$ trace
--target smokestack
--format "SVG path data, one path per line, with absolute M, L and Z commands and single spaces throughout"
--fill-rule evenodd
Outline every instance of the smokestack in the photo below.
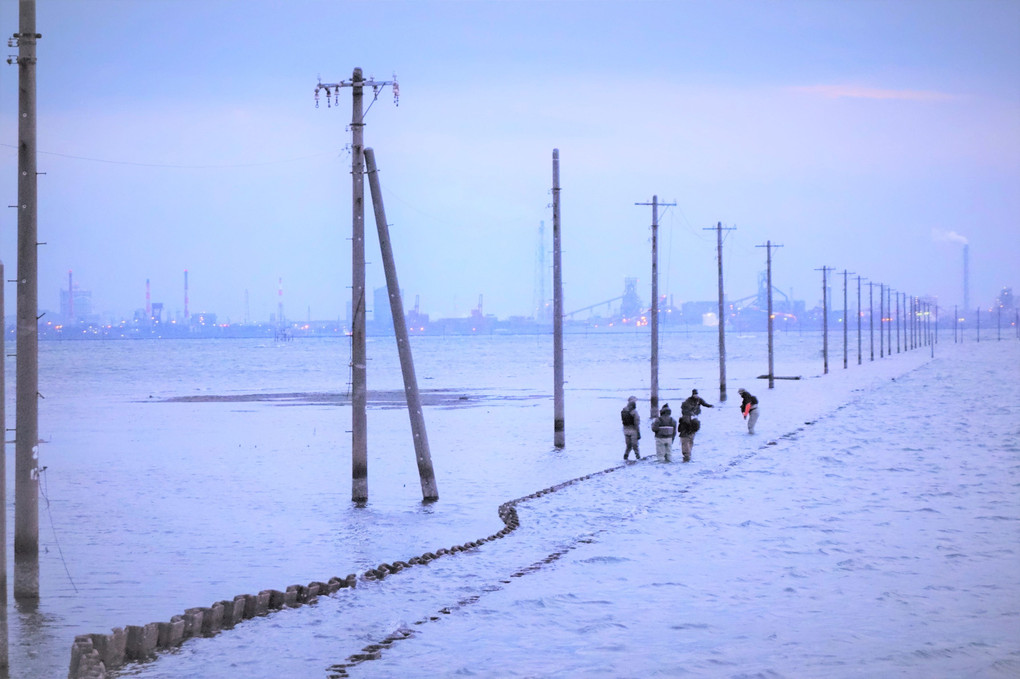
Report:
M 74 317 L 74 308 L 73 285 L 72 271 L 68 270 L 68 317 L 69 315 L 68 321 L 73 323 Z
M 188 271 L 184 269 L 184 318 L 186 322 L 189 318 L 189 308 L 188 285 Z
M 963 244 L 963 304 L 965 311 L 970 309 L 969 284 L 969 244 Z
M 278 280 L 278 323 L 282 326 L 284 325 L 283 308 L 283 299 L 282 276 Z
M 145 300 L 145 311 L 147 319 L 151 319 L 152 315 L 151 303 L 150 288 L 150 283 L 149 279 L 146 279 Z

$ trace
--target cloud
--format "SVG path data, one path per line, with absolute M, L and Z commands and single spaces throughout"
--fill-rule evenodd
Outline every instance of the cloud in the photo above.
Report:
M 964 245 L 968 244 L 967 238 L 953 231 L 949 231 L 938 228 L 932 228 L 932 237 L 934 242 L 947 242 L 960 244 Z
M 934 91 L 872 88 L 853 85 L 813 85 L 790 87 L 793 91 L 822 96 L 830 99 L 844 98 L 911 101 L 926 102 L 947 101 L 957 99 L 955 95 Z

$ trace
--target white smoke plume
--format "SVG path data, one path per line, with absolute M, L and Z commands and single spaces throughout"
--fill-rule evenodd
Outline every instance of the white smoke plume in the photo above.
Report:
M 967 238 L 959 234 L 954 231 L 937 228 L 932 228 L 932 235 L 934 242 L 949 242 L 964 245 L 968 244 Z

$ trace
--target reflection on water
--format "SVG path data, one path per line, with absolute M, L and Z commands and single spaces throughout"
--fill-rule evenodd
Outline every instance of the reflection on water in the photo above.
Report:
M 327 402 L 232 401 L 200 398 L 211 395 L 346 393 L 346 341 L 312 340 L 268 345 L 255 340 L 48 342 L 40 347 L 40 429 L 54 526 L 40 529 L 41 600 L 34 611 L 15 609 L 10 622 L 12 665 L 45 676 L 65 675 L 74 635 L 169 619 L 185 609 L 247 593 L 340 576 L 492 534 L 503 526 L 495 510 L 504 501 L 620 463 L 619 409 L 630 392 L 648 397 L 647 336 L 595 335 L 566 337 L 567 449 L 552 446 L 551 337 L 414 338 L 416 370 L 427 388 L 485 396 L 464 407 L 427 406 L 425 417 L 442 500 L 423 505 L 406 413 L 382 406 L 369 411 L 369 501 L 359 508 L 350 503 L 350 411 Z M 311 657 L 317 672 L 365 646 L 502 580 L 562 549 L 580 534 L 636 520 L 633 512 L 653 512 L 674 493 L 717 478 L 704 465 L 665 470 L 650 463 L 569 492 L 574 509 L 541 498 L 528 506 L 549 507 L 509 538 L 331 597 L 311 606 L 247 622 L 225 635 L 190 641 L 176 654 L 127 670 L 126 676 L 195 676 L 196 667 L 217 667 L 207 654 L 225 657 L 224 670 L 204 676 L 261 676 L 253 666 L 264 643 L 289 647 L 295 633 L 300 640 L 266 676 L 307 676 Z M 714 351 L 717 335 L 665 336 L 660 354 L 660 401 L 683 399 L 696 386 L 707 399 L 719 376 Z M 777 392 L 801 399 L 796 408 L 768 408 L 762 434 L 787 432 L 845 402 L 868 366 L 826 379 L 777 384 Z M 739 458 L 748 444 L 734 403 L 706 412 L 695 452 L 696 464 Z M 765 337 L 728 337 L 730 392 L 744 384 L 764 400 L 770 398 L 757 376 L 766 371 Z M 781 335 L 776 342 L 776 373 L 810 376 L 819 374 L 818 335 Z M 369 390 L 400 390 L 400 369 L 393 340 L 370 339 Z M 897 358 L 901 372 L 922 361 L 915 352 Z M 71 578 L 56 550 L 59 540 Z M 474 608 L 485 614 L 486 596 Z

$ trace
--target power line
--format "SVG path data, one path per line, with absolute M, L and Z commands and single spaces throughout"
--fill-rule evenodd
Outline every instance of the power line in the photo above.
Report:
M 225 169 L 251 167 L 265 166 L 297 162 L 332 154 L 333 152 L 322 152 L 306 156 L 270 161 L 261 161 L 249 163 L 215 164 L 194 165 L 180 164 L 142 162 L 105 159 L 54 152 L 43 151 L 39 150 L 38 154 L 96 163 L 141 167 L 181 169 Z M 18 149 L 15 145 L 0 143 L 0 147 L 12 149 Z

